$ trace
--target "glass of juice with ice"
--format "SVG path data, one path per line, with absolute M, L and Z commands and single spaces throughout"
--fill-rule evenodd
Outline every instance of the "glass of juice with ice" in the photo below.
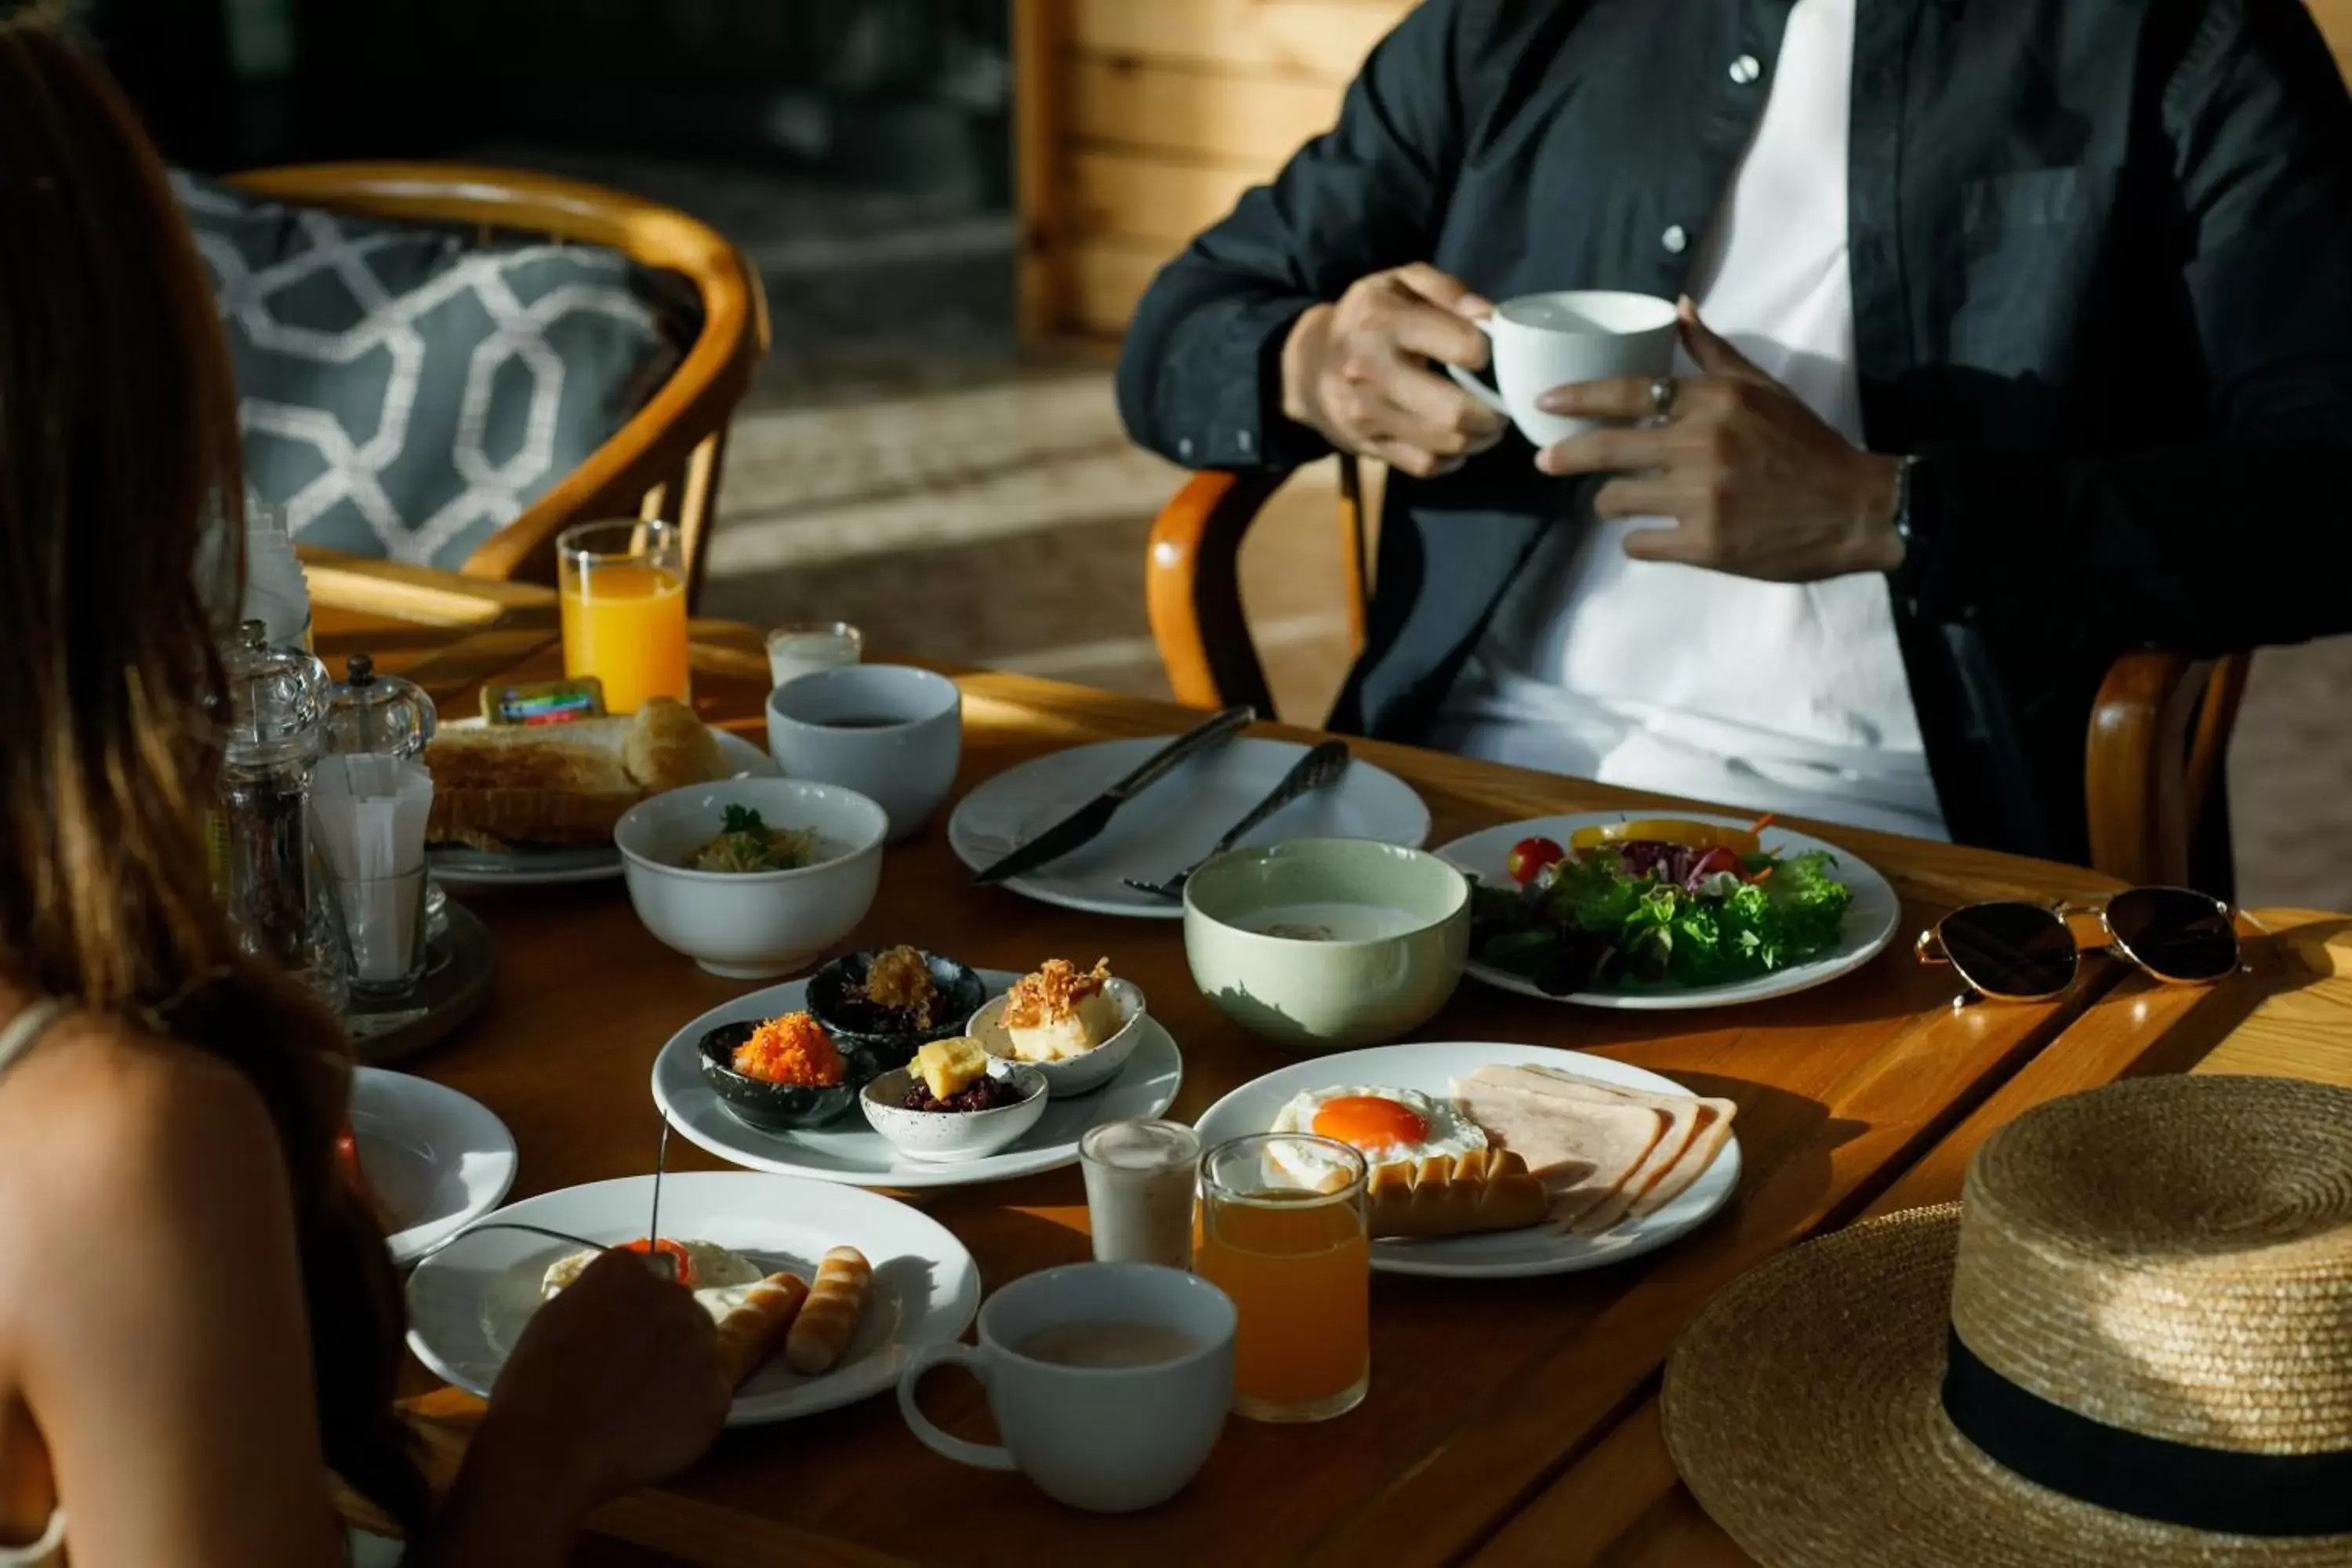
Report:
M 1255 1420 L 1316 1422 L 1340 1415 L 1360 1403 L 1369 1387 L 1370 1255 L 1365 1206 L 1366 1162 L 1360 1151 L 1332 1139 L 1286 1133 L 1249 1135 L 1217 1145 L 1203 1157 L 1201 1168 L 1202 1229 L 1194 1270 L 1223 1289 L 1237 1307 L 1234 1412 Z
M 608 712 L 633 712 L 652 696 L 689 700 L 686 591 L 680 532 L 674 524 L 659 521 L 621 520 L 576 525 L 561 532 L 557 541 L 562 636 L 566 679 L 593 676 L 601 680 Z

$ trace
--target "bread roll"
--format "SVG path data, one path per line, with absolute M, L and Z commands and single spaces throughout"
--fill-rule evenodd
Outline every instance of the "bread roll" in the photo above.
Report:
M 788 1334 L 810 1291 L 807 1284 L 793 1274 L 779 1273 L 767 1276 L 718 1322 L 718 1349 L 721 1372 L 730 1388 L 739 1386 L 773 1355 Z
M 843 1247 L 831 1249 L 822 1260 L 810 1298 L 791 1327 L 786 1346 L 786 1361 L 793 1370 L 810 1376 L 830 1371 L 845 1352 L 864 1310 L 870 1291 L 872 1269 L 867 1258 L 855 1247 Z
M 1549 1197 L 1521 1155 L 1489 1149 L 1374 1167 L 1367 1181 L 1368 1229 L 1373 1237 L 1434 1237 L 1517 1229 L 1543 1222 L 1549 1210 Z
M 712 782 L 729 771 L 715 737 L 685 703 L 665 697 L 649 698 L 635 714 L 622 742 L 621 759 L 629 777 L 647 795 Z

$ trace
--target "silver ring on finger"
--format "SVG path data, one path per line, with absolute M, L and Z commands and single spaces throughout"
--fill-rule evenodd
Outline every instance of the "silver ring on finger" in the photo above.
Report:
M 1671 417 L 1678 393 L 1678 383 L 1676 378 L 1669 374 L 1655 377 L 1649 383 L 1648 396 L 1654 420 L 1663 421 Z

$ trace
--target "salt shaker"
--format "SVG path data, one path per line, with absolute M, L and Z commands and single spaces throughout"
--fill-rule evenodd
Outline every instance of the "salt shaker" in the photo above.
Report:
M 346 679 L 329 689 L 327 703 L 325 752 L 333 755 L 382 754 L 404 759 L 418 757 L 434 736 L 436 723 L 436 704 L 421 687 L 400 677 L 377 674 L 370 656 L 361 652 L 346 659 Z

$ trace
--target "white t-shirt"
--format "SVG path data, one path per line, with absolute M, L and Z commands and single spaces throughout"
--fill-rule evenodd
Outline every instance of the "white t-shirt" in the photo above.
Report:
M 1554 526 L 1515 581 L 1442 709 L 1432 742 L 1452 752 L 1633 787 L 1938 838 L 1948 837 L 1924 754 L 1883 576 L 1867 573 L 1798 585 L 1757 581 L 1685 565 L 1632 561 L 1621 549 L 1625 533 L 1660 520 L 1629 519 Z M 1862 442 L 1845 193 L 1854 0 L 1795 0 L 1767 105 L 1698 257 L 1690 290 L 1704 321 L 1851 441 Z

